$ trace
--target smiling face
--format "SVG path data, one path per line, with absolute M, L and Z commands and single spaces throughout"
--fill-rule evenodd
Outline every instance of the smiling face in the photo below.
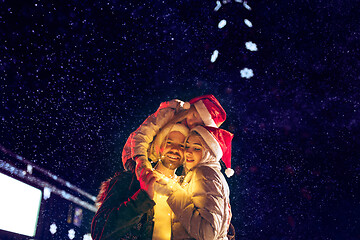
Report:
M 181 133 L 177 131 L 170 132 L 166 140 L 163 144 L 161 149 L 162 163 L 166 168 L 173 170 L 177 169 L 178 167 L 182 165 L 184 157 L 184 146 L 185 136 Z
M 201 161 L 205 145 L 202 139 L 199 135 L 195 134 L 191 134 L 187 140 L 186 142 L 185 151 L 185 167 L 189 170 L 197 166 L 200 161 Z

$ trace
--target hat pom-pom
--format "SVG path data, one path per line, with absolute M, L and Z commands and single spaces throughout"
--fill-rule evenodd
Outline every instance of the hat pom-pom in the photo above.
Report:
M 227 168 L 225 171 L 226 176 L 229 178 L 234 175 L 234 170 L 230 168 Z
M 182 108 L 186 110 L 190 108 L 190 103 L 188 102 L 184 102 L 182 107 L 184 107 Z

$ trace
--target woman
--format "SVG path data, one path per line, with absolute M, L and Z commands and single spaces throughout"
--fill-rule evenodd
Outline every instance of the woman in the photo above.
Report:
M 181 186 L 172 183 L 171 189 L 174 190 L 168 192 L 168 197 L 167 201 L 174 214 L 172 229 L 172 239 L 228 239 L 227 235 L 231 218 L 231 211 L 229 197 L 229 188 L 224 176 L 221 172 L 221 167 L 219 161 L 222 158 L 226 166 L 230 169 L 230 159 L 232 134 L 224 130 L 216 128 L 197 126 L 191 130 L 188 138 L 186 142 L 185 159 L 184 165 L 187 173 Z
M 204 95 L 192 99 L 188 102 L 184 102 L 176 99 L 166 102 L 161 103 L 157 111 L 149 116 L 139 127 L 137 130 L 131 133 L 123 149 L 122 156 L 123 165 L 126 165 L 128 160 L 136 160 L 136 173 L 139 174 L 144 166 L 150 169 L 152 168 L 148 163 L 148 158 L 153 160 L 154 156 L 148 154 L 151 143 L 162 128 L 168 123 L 173 124 L 180 122 L 182 123 L 191 129 L 197 125 L 201 125 L 218 127 L 226 120 L 226 113 L 216 98 L 212 95 Z

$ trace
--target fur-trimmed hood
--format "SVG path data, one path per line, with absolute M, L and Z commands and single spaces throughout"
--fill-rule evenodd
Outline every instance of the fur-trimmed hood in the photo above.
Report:
M 99 190 L 99 194 L 97 196 L 95 203 L 98 210 L 104 201 L 106 197 L 108 192 L 111 189 L 109 189 L 111 181 L 120 174 L 120 172 L 116 172 L 114 176 L 101 183 L 100 189 Z

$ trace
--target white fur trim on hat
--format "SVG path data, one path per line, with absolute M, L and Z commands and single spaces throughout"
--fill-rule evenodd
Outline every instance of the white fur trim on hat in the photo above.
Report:
M 185 136 L 187 136 L 189 132 L 189 130 L 185 125 L 178 123 L 176 124 L 175 124 L 170 128 L 169 133 L 172 132 L 177 131 L 181 133 Z
M 190 131 L 195 131 L 200 134 L 208 146 L 215 155 L 217 160 L 219 161 L 223 155 L 223 153 L 220 145 L 214 136 L 207 130 L 204 127 L 200 126 L 196 126 Z
M 201 118 L 206 126 L 216 127 L 217 129 L 217 126 L 212 118 L 212 117 L 202 100 L 195 102 L 194 105 Z
M 225 171 L 226 176 L 229 178 L 234 175 L 234 170 L 230 168 L 227 168 Z

